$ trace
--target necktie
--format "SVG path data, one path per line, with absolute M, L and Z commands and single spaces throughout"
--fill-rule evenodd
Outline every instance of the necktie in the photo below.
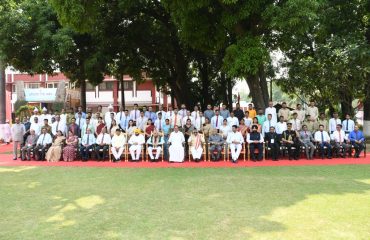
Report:
M 323 132 L 321 132 L 321 136 L 322 144 L 324 141 L 324 137 Z
M 161 132 L 161 127 L 162 123 L 160 119 L 159 121 L 159 129 Z
M 270 119 L 269 121 L 269 130 L 271 126 L 271 124 Z
M 306 130 L 305 133 L 306 139 L 308 136 Z
M 79 118 L 79 124 L 77 125 L 81 126 L 81 118 Z
M 59 121 L 57 122 L 56 131 L 58 131 Z
M 84 133 L 87 133 L 87 129 L 89 128 L 89 124 L 87 124 L 86 128 L 86 132 Z
M 341 131 L 339 131 L 339 142 L 342 143 L 341 135 Z
M 137 114 L 136 110 L 134 110 L 135 114 L 135 122 L 137 119 L 137 117 L 136 112 Z
M 347 121 L 346 124 L 346 131 L 348 131 L 348 124 L 349 120 L 345 120 Z
M 43 134 L 43 137 L 41 145 L 43 145 L 44 140 L 45 138 L 45 134 Z
M 103 144 L 104 137 L 104 133 L 101 140 L 101 144 Z
M 127 118 L 125 118 L 124 127 L 125 128 L 127 128 Z
M 200 127 L 202 127 L 202 117 L 200 117 Z
M 178 125 L 177 124 L 177 113 L 175 116 L 174 126 Z
M 87 136 L 87 145 L 89 145 L 89 133 Z
M 218 126 L 218 114 L 216 117 L 216 129 Z

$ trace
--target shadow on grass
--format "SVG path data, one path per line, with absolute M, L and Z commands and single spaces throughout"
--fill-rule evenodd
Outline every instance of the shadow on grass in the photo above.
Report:
M 297 205 L 312 196 L 342 196 L 348 194 L 363 194 L 370 191 L 370 166 L 352 166 L 298 167 L 284 167 L 241 169 L 130 169 L 38 168 L 21 171 L 0 171 L 0 189 L 16 191 L 3 182 L 7 179 L 14 183 L 21 180 L 23 184 L 19 184 L 18 192 L 4 197 L 1 202 L 12 201 L 12 197 L 26 196 L 14 206 L 8 204 L 8 208 L 1 211 L 3 216 L 18 215 L 10 219 L 14 221 L 0 236 L 9 237 L 16 230 L 15 223 L 21 223 L 29 217 L 38 216 L 36 225 L 30 226 L 28 230 L 19 232 L 22 239 L 33 239 L 32 231 L 36 232 L 38 239 L 45 239 L 53 235 L 55 239 L 206 239 L 250 239 L 257 233 L 271 233 L 288 231 L 287 226 L 278 220 L 272 220 L 268 216 L 277 210 Z M 29 209 L 27 201 L 31 198 L 34 203 Z M 0 224 L 4 224 L 1 219 Z

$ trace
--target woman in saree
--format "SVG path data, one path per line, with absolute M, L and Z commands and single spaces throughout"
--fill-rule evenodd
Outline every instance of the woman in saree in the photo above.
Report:
M 64 137 L 62 132 L 59 130 L 58 130 L 55 137 L 54 141 L 51 146 L 48 150 L 46 154 L 45 159 L 49 162 L 57 162 L 60 160 L 62 152 L 62 147 L 66 138 Z
M 72 131 L 69 131 L 68 136 L 68 137 L 66 140 L 66 145 L 63 149 L 63 160 L 69 162 L 74 161 L 76 158 L 76 151 L 78 144 L 78 136 L 74 135 Z

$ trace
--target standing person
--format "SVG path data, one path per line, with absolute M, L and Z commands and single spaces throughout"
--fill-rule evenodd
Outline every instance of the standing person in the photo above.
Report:
M 165 119 L 167 118 L 167 113 L 163 110 L 163 106 L 161 103 L 158 107 L 158 111 L 156 113 L 157 117 L 157 119 L 160 112 L 161 114 L 164 120 Z
M 115 134 L 111 140 L 111 144 L 112 144 L 111 150 L 113 157 L 114 157 L 113 162 L 117 162 L 121 161 L 121 156 L 124 150 L 126 143 L 126 139 L 124 135 L 125 134 L 122 134 L 120 129 L 118 127 Z M 130 121 L 132 121 L 131 119 Z
M 28 135 L 28 136 L 23 147 L 21 149 L 21 160 L 23 161 L 27 159 L 29 162 L 31 158 L 31 150 L 33 150 L 36 145 L 37 139 L 37 135 L 36 135 L 34 130 L 31 129 L 30 131 L 30 135 Z
M 194 106 L 194 110 L 191 114 L 191 116 L 193 120 L 192 124 L 194 125 L 196 120 L 200 117 L 200 112 L 198 106 Z
M 121 126 L 121 121 L 124 117 L 125 116 L 125 112 L 122 106 L 119 107 L 119 111 L 117 114 L 116 112 L 115 119 L 119 126 L 120 124 Z M 121 129 L 125 129 L 123 128 L 120 126 Z
M 112 122 L 115 118 L 116 113 L 113 111 L 114 109 L 112 105 L 109 105 L 108 108 L 108 112 L 105 113 L 105 115 L 104 120 L 107 127 L 110 128 L 110 126 Z
M 61 115 L 56 115 L 55 117 L 56 121 L 51 125 L 52 130 L 52 134 L 55 135 L 57 134 L 57 131 L 61 131 L 63 134 L 63 136 L 66 132 L 67 131 L 65 123 L 61 121 L 60 116 Z
M 75 114 L 75 118 L 78 119 L 78 116 L 81 115 L 81 117 L 85 119 L 86 117 L 86 113 L 82 111 L 82 106 L 79 106 L 77 112 Z
M 302 108 L 301 104 L 298 103 L 296 106 L 296 108 L 293 112 L 293 113 L 297 113 L 297 117 L 300 121 L 302 123 L 305 119 L 305 115 L 306 113 Z
M 258 115 L 255 117 L 258 119 L 258 123 L 262 126 L 263 124 L 267 119 L 263 112 L 263 109 L 260 108 L 258 111 Z
M 329 121 L 329 133 L 332 134 L 333 134 L 333 133 L 336 129 L 337 125 L 342 123 L 342 122 L 338 117 L 338 113 L 336 112 L 333 113 L 333 119 L 332 117 Z
M 171 128 L 170 121 L 171 120 L 167 119 L 166 118 L 165 123 L 163 126 L 164 145 L 164 157 L 167 161 L 168 159 L 168 141 L 170 133 Z
M 65 140 L 65 138 L 62 132 L 63 131 L 58 130 L 55 137 L 54 141 L 48 150 L 45 157 L 48 162 L 57 162 L 60 160 L 62 153 L 62 146 Z
M 273 106 L 273 102 L 271 101 L 269 101 L 269 105 L 265 110 L 265 117 L 268 118 L 268 115 L 271 114 L 272 118 L 271 120 L 275 123 L 277 122 L 277 111 L 275 107 Z
M 183 118 L 185 117 L 187 112 L 186 105 L 185 104 L 181 104 L 181 110 L 180 108 L 179 113 L 182 119 Z
M 226 141 L 228 144 L 231 152 L 232 160 L 233 163 L 237 163 L 240 153 L 242 149 L 242 144 L 244 143 L 244 139 L 241 133 L 239 132 L 237 132 L 237 126 L 235 125 L 233 126 L 232 127 L 232 132 L 229 133 Z
M 233 125 L 239 126 L 239 120 L 236 116 L 235 118 L 234 112 L 232 112 L 230 113 L 228 118 L 222 118 L 227 120 L 227 123 L 230 128 L 231 129 Z
M 151 119 L 153 123 L 154 121 L 155 123 L 155 121 L 157 118 L 157 116 L 155 112 L 153 112 L 153 110 L 152 106 L 149 106 L 148 109 L 149 110 L 145 112 L 145 116 L 147 119 Z
M 170 144 L 169 149 L 169 162 L 183 162 L 184 160 L 184 149 L 183 144 L 185 141 L 185 139 L 183 133 L 179 131 L 179 129 L 177 125 L 175 125 L 174 130 L 170 135 L 168 142 Z
M 220 115 L 225 119 L 229 118 L 230 117 L 230 113 L 228 109 L 227 108 L 226 104 L 222 104 L 222 107 L 220 111 Z
M 313 136 L 315 130 L 316 122 L 311 119 L 310 115 L 307 115 L 305 121 L 302 123 L 307 126 L 307 130 L 311 132 Z M 303 126 L 302 127 L 303 129 Z
M 330 138 L 328 133 L 324 130 L 324 126 L 323 125 L 319 125 L 319 131 L 316 131 L 315 134 L 315 141 L 317 142 L 320 149 L 322 159 L 323 157 L 324 159 L 324 149 L 326 146 L 327 150 L 327 158 L 329 159 L 333 158 L 331 157 L 332 147 L 330 143 Z
M 224 144 L 224 140 L 222 136 L 219 134 L 218 134 L 216 129 L 213 129 L 211 134 L 208 139 L 208 143 L 210 144 L 210 148 L 209 149 L 211 156 L 210 156 L 212 161 L 218 161 L 220 158 L 221 152 Z
M 30 122 L 33 123 L 34 122 L 34 118 L 37 117 L 38 119 L 39 115 L 39 111 L 37 107 L 35 107 L 33 111 L 33 114 L 30 118 Z
M 160 132 L 164 131 L 163 130 L 163 125 L 165 124 L 165 120 L 163 119 L 162 112 L 159 112 L 157 116 L 157 118 L 154 123 L 155 128 Z
M 212 119 L 212 118 L 215 114 L 213 110 L 212 111 L 212 107 L 209 103 L 207 106 L 207 108 L 204 112 L 205 119 L 206 118 Z
M 288 121 L 290 116 L 290 111 L 287 107 L 287 106 L 286 102 L 284 102 L 282 103 L 282 107 L 283 108 L 279 109 L 278 115 L 279 117 L 282 116 L 284 117 L 284 121 Z
M 22 125 L 23 124 L 25 129 L 25 133 L 23 137 L 23 141 L 24 143 L 30 133 L 30 129 L 31 123 L 29 122 L 27 117 L 23 117 L 23 121 Z
M 162 150 L 162 147 L 161 147 L 164 143 L 164 142 L 163 138 L 159 135 L 157 130 L 154 130 L 152 136 L 148 138 L 147 142 L 148 146 L 148 152 L 150 159 L 150 161 L 154 161 L 158 160 Z M 156 151 L 155 156 L 153 154 L 153 150 L 155 150 Z
M 221 136 L 225 139 L 227 139 L 227 137 L 228 133 L 232 131 L 232 124 L 231 126 L 227 124 L 229 123 L 228 122 L 226 118 L 225 120 L 224 118 L 223 123 L 220 127 L 219 129 L 219 133 L 223 135 Z M 234 123 L 233 125 L 235 125 Z
M 240 104 L 238 103 L 237 102 L 235 110 L 233 111 L 235 116 L 237 117 L 239 121 L 244 118 L 244 113 L 242 109 L 240 109 Z
M 24 125 L 20 123 L 20 119 L 19 118 L 15 118 L 15 122 L 12 126 L 11 129 L 13 144 L 13 160 L 17 160 L 18 148 L 18 146 L 21 151 L 21 144 L 23 144 L 23 137 L 25 133 L 25 129 Z
M 275 128 L 276 122 L 273 121 L 272 114 L 268 114 L 267 116 L 267 120 L 263 123 L 262 128 L 262 136 L 266 136 L 267 135 L 265 134 L 270 132 L 270 128 L 273 127 L 274 127 L 275 130 Z
M 42 128 L 42 133 L 38 138 L 36 145 L 35 149 L 34 147 L 35 158 L 37 161 L 41 161 L 45 159 L 45 153 L 48 149 L 49 147 L 52 143 L 52 138 L 50 134 L 49 132 L 48 134 L 46 127 Z
M 82 126 L 81 133 L 81 137 L 83 138 L 85 134 L 86 134 L 88 129 L 89 129 L 91 134 L 95 134 L 95 129 L 92 123 L 91 124 L 91 119 L 88 117 L 87 116 L 85 124 Z
M 202 135 L 198 134 L 198 130 L 196 129 L 195 128 L 192 132 L 192 133 L 187 142 L 189 146 L 191 155 L 192 155 L 194 160 L 197 162 L 199 162 L 202 156 L 203 150 L 202 144 L 205 142 L 204 135 Z
M 310 115 L 310 116 L 313 121 L 317 121 L 317 119 L 319 115 L 318 109 L 315 105 L 315 101 L 313 100 L 311 100 L 309 105 L 306 110 L 306 115 Z
M 263 153 L 263 145 L 264 139 L 261 133 L 257 132 L 257 128 L 258 129 L 256 125 L 254 125 L 253 124 L 251 133 L 247 135 L 247 142 L 249 145 L 250 153 L 250 157 L 252 161 L 256 161 L 255 153 L 254 151 L 257 147 L 258 151 L 257 161 L 262 161 Z
M 189 121 L 187 120 L 190 120 L 190 124 L 193 125 L 194 125 L 194 120 L 192 116 L 191 115 L 190 111 L 187 111 L 186 114 L 186 116 L 182 118 L 182 126 L 184 129 L 184 125 Z
M 109 133 L 108 135 L 106 128 L 103 128 L 101 132 L 97 137 L 96 142 L 95 151 L 98 161 L 104 161 L 105 157 L 106 159 L 109 151 L 109 147 L 111 143 L 111 137 Z M 103 151 L 100 151 L 101 150 Z
M 138 108 L 138 104 L 135 103 L 134 105 L 134 109 L 130 111 L 130 119 L 134 121 L 135 123 L 137 119 L 140 115 L 140 112 Z
M 77 118 L 75 118 L 75 122 L 78 126 L 79 130 L 80 131 L 78 135 L 79 135 L 80 138 L 81 136 L 81 130 L 84 125 L 85 125 L 86 119 L 82 117 L 82 113 L 78 113 L 77 116 Z M 73 123 L 73 119 L 72 117 L 72 121 Z
M 365 146 L 364 144 L 365 140 L 363 133 L 359 130 L 359 126 L 357 124 L 354 128 L 354 129 L 349 135 L 349 139 L 351 143 L 354 147 L 355 149 L 355 153 L 354 157 L 357 158 L 358 158 Z
M 291 159 L 298 160 L 299 158 L 300 148 L 300 144 L 298 135 L 296 131 L 292 130 L 292 125 L 291 123 L 287 123 L 287 130 L 283 132 L 282 139 L 283 144 L 287 147 L 288 150 L 289 160 L 293 160 Z M 293 147 L 295 148 L 293 152 Z
M 128 142 L 129 146 L 130 145 L 129 149 L 131 156 L 132 161 L 137 161 L 140 159 L 140 155 L 143 147 L 143 144 L 145 144 L 145 139 L 143 135 L 141 134 L 139 129 L 136 129 L 134 132 L 135 134 L 131 136 Z
M 194 124 L 195 128 L 196 128 L 200 131 L 202 131 L 203 124 L 205 123 L 205 118 L 203 114 L 203 112 L 199 112 L 199 117 L 194 120 Z
M 355 124 L 353 120 L 351 118 L 349 114 L 346 114 L 345 118 L 346 118 L 342 123 L 343 129 L 346 135 L 347 134 L 348 134 L 354 130 Z
M 90 128 L 87 128 L 86 132 L 87 133 L 83 135 L 81 142 L 80 151 L 82 159 L 84 162 L 88 160 L 89 151 L 95 149 L 93 149 L 96 142 L 96 139 L 93 133 L 92 134 Z
M 341 156 L 341 157 L 345 158 L 346 154 L 350 148 L 350 146 L 351 145 L 347 144 L 347 138 L 344 131 L 342 129 L 342 125 L 340 124 L 338 124 L 336 128 L 336 129 L 331 136 L 333 141 L 334 141 L 334 152 L 336 156 L 337 157 Z M 340 153 L 340 149 L 343 149 L 343 153 L 341 155 Z
M 116 129 L 120 128 L 119 127 L 116 122 L 115 120 L 112 120 L 109 130 L 109 135 L 110 133 L 111 137 L 115 134 L 116 130 Z
M 245 125 L 249 128 L 251 127 L 253 120 L 253 119 L 249 117 L 249 111 L 245 111 L 245 117 L 243 118 L 244 120 Z
M 284 118 L 282 115 L 280 118 L 279 116 L 279 121 L 276 125 L 276 129 L 275 127 L 276 132 L 280 139 L 281 139 L 281 137 L 283 133 L 283 132 L 287 130 L 287 125 L 285 121 L 284 122 Z
M 148 119 L 147 123 L 144 129 L 145 139 L 148 139 L 151 135 L 155 128 L 154 124 L 153 124 L 151 119 Z
M 136 127 L 140 129 L 143 133 L 145 130 L 145 126 L 147 125 L 148 117 L 147 119 L 144 115 L 144 112 L 142 111 L 140 111 L 140 115 L 136 120 Z
M 288 122 L 292 123 L 292 129 L 295 131 L 299 131 L 301 130 L 301 126 L 302 122 L 301 122 L 299 118 L 298 120 L 298 115 L 295 111 L 293 114 L 293 118 Z
M 269 131 L 270 132 L 266 133 L 265 141 L 268 147 L 269 149 L 270 147 L 271 156 L 273 161 L 277 161 L 278 159 L 280 147 L 279 141 L 281 140 L 275 131 L 275 127 L 271 126 Z
M 305 147 L 305 151 L 307 159 L 313 159 L 313 157 L 315 150 L 315 145 L 313 144 L 314 140 L 312 133 L 309 130 L 306 124 L 302 126 L 302 131 L 300 131 L 299 137 L 301 144 Z
M 219 111 L 217 109 L 215 112 L 215 116 L 213 116 L 211 120 L 211 124 L 213 128 L 219 130 L 219 129 L 222 124 L 223 120 L 222 116 L 219 115 Z
M 41 126 L 38 121 L 38 117 L 34 117 L 34 119 L 32 123 L 31 122 L 30 130 L 34 130 L 36 135 L 40 135 L 41 131 Z
M 250 128 L 245 125 L 244 120 L 243 118 L 240 122 L 238 129 L 238 131 L 242 134 L 243 138 L 246 137 L 247 134 L 250 130 Z M 230 132 L 231 130 L 233 128 L 230 128 Z
M 103 120 L 101 116 L 100 118 L 99 116 L 98 121 L 95 127 L 95 131 L 96 135 L 99 135 L 104 127 L 105 128 L 106 128 L 105 123 L 104 125 Z
M 321 112 L 323 113 L 320 113 L 320 117 L 318 121 L 316 120 L 314 120 L 318 122 L 316 122 L 315 131 L 319 131 L 319 126 L 322 125 L 323 125 L 323 130 L 325 131 L 329 131 L 328 120 L 326 118 L 325 113 Z M 312 117 L 311 118 L 312 120 Z
M 64 123 L 64 125 L 67 125 L 68 121 L 67 123 L 67 115 L 65 109 L 63 109 L 65 108 L 61 109 L 60 117 L 60 121 Z
M 76 158 L 76 152 L 78 145 L 78 136 L 76 135 L 70 130 L 66 139 L 66 145 L 63 149 L 63 160 L 69 162 L 74 161 Z
M 262 131 L 262 126 L 259 122 L 257 117 L 254 117 L 253 120 L 250 130 L 253 126 L 257 126 L 257 131 L 261 133 Z
M 76 124 L 76 120 L 73 116 L 71 119 L 71 123 L 68 127 L 68 132 L 72 132 L 73 134 L 74 135 L 78 137 L 82 136 L 81 135 L 81 133 L 79 125 Z
M 171 122 L 172 117 L 174 113 L 173 108 L 174 107 L 170 106 L 168 108 L 168 112 L 167 110 L 166 115 L 163 115 L 163 118 L 169 119 Z
M 128 127 L 128 123 L 131 119 L 131 116 L 130 118 L 129 113 L 127 109 L 126 111 L 125 109 L 124 114 L 122 117 L 121 115 L 118 124 L 119 122 L 119 126 L 122 130 L 126 131 Z
M 175 126 L 181 127 L 181 123 L 182 119 L 180 115 L 179 116 L 177 108 L 175 108 L 174 113 L 171 119 L 170 118 L 171 123 L 171 127 L 173 130 Z

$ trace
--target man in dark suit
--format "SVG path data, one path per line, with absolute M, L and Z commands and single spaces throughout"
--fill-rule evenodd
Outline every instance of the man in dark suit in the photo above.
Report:
M 269 149 L 270 147 L 271 156 L 273 161 L 277 161 L 278 159 L 280 146 L 279 143 L 279 137 L 275 131 L 275 127 L 271 126 L 268 133 L 266 133 L 265 141 L 268 147 Z

